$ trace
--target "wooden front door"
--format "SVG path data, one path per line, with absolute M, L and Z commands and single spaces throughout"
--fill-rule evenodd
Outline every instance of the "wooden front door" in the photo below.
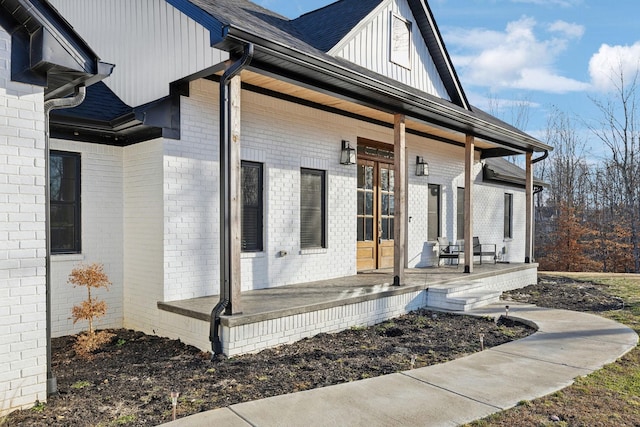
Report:
M 393 267 L 394 257 L 394 244 L 393 240 L 394 226 L 394 172 L 392 164 L 372 160 L 360 159 L 358 163 L 358 186 L 357 195 L 358 199 L 357 224 L 357 270 L 363 270 Z

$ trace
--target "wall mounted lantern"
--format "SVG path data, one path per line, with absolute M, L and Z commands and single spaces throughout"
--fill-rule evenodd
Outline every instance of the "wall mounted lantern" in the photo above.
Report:
M 419 156 L 417 156 L 416 161 L 416 176 L 428 176 L 429 174 L 429 167 L 428 163 L 425 162 L 423 157 Z
M 342 147 L 341 154 L 340 163 L 344 165 L 351 165 L 356 163 L 356 150 L 350 146 L 350 142 L 342 139 Z

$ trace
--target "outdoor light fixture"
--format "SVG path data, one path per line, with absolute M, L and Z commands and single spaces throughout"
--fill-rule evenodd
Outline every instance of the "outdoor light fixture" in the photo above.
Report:
M 342 139 L 342 147 L 341 154 L 340 163 L 344 165 L 351 165 L 356 163 L 356 150 L 350 146 L 350 142 Z
M 423 157 L 419 156 L 417 156 L 416 161 L 416 176 L 428 176 L 429 174 L 429 164 L 424 161 Z

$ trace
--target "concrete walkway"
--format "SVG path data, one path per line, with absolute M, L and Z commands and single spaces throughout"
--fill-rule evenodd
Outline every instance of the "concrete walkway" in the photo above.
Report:
M 454 426 L 482 418 L 499 411 L 515 406 L 518 402 L 544 396 L 572 384 L 575 378 L 586 375 L 617 359 L 636 346 L 639 337 L 633 330 L 616 322 L 594 315 L 563 310 L 541 308 L 531 305 L 517 305 L 510 303 L 510 316 L 537 324 L 538 332 L 531 336 L 446 363 L 374 378 L 244 403 L 183 418 L 164 425 L 174 427 L 223 425 L 228 427 L 273 426 Z M 504 304 L 474 309 L 470 314 L 482 316 L 498 316 L 505 313 Z

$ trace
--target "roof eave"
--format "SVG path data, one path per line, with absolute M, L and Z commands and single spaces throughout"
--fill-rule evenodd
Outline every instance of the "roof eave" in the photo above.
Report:
M 73 92 L 74 88 L 79 85 L 89 85 L 110 75 L 114 65 L 102 62 L 86 43 L 48 2 L 35 0 L 7 0 L 1 5 L 11 18 L 5 17 L 0 23 L 12 37 L 12 80 L 45 87 L 45 99 L 65 96 Z
M 298 70 L 307 70 L 312 73 L 304 73 L 304 76 L 322 81 L 326 86 L 341 82 L 342 86 L 335 92 L 344 97 L 344 84 L 350 86 L 356 102 L 367 101 L 375 108 L 394 113 L 402 113 L 419 120 L 436 124 L 449 129 L 478 137 L 499 145 L 506 145 L 509 149 L 518 148 L 524 152 L 542 152 L 552 150 L 551 146 L 545 144 L 532 137 L 493 124 L 474 116 L 472 112 L 452 104 L 438 103 L 425 97 L 420 97 L 405 91 L 399 87 L 395 87 L 338 64 L 332 63 L 323 58 L 305 53 L 271 40 L 266 40 L 242 29 L 228 24 L 223 31 L 224 35 L 215 46 L 231 52 L 239 52 L 243 43 L 253 43 L 258 57 L 261 52 L 263 58 L 272 58 L 291 67 L 295 66 Z M 254 60 L 251 67 L 256 67 L 259 62 Z M 283 69 L 281 65 L 275 65 L 282 70 L 292 71 Z

